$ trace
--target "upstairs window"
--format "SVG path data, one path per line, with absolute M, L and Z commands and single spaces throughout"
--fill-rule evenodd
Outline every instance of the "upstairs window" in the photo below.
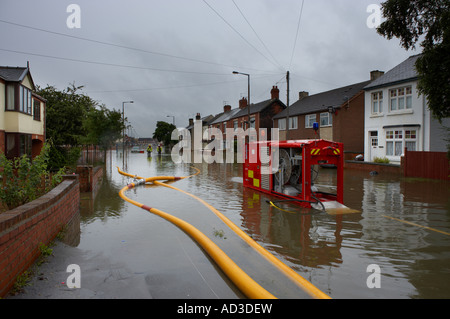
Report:
M 279 130 L 286 130 L 286 120 L 285 118 L 281 118 L 279 119 L 278 120 L 278 126 Z
M 320 116 L 320 125 L 321 127 L 328 126 L 332 126 L 332 114 L 327 112 L 325 113 L 321 113 Z
M 290 117 L 289 120 L 289 129 L 297 129 L 298 127 L 298 117 Z
M 406 87 L 398 88 L 390 90 L 390 111 L 399 111 L 412 108 L 412 89 L 411 85 Z
M 305 116 L 305 128 L 313 128 L 313 125 L 316 121 L 316 114 L 310 114 Z
M 40 121 L 41 109 L 40 105 L 40 101 L 36 99 L 33 99 L 33 119 L 37 121 Z
M 8 84 L 6 87 L 6 110 L 9 110 L 14 111 L 15 109 L 15 85 L 11 84 Z
M 379 114 L 383 113 L 383 92 L 381 91 L 373 93 L 372 94 L 372 106 L 371 108 L 372 114 Z

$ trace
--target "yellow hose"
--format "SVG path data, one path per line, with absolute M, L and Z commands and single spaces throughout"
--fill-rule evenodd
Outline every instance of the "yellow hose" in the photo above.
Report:
M 155 208 L 152 208 L 130 199 L 124 195 L 125 191 L 134 187 L 135 183 L 131 183 L 120 190 L 119 194 L 121 198 L 141 208 L 157 215 L 165 219 L 174 224 L 191 236 L 209 255 L 229 278 L 248 298 L 255 299 L 276 299 L 276 297 L 262 287 L 250 277 L 239 267 L 213 242 L 205 235 L 189 223 Z M 161 177 L 153 177 L 145 179 L 153 181 L 160 180 L 175 180 L 180 178 L 166 176 Z M 124 175 L 130 176 L 128 173 Z
M 181 192 L 197 200 L 212 211 L 240 237 L 264 257 L 271 262 L 301 288 L 313 298 L 322 299 L 329 299 L 331 298 L 316 287 L 278 259 L 256 242 L 232 222 L 225 216 L 212 206 L 200 198 L 187 192 L 167 184 L 159 182 L 159 180 L 177 180 L 186 178 L 197 175 L 200 172 L 196 167 L 197 173 L 189 176 L 181 177 L 173 177 L 169 176 L 144 178 L 126 173 L 118 169 L 120 174 L 127 176 L 145 180 L 145 182 L 153 182 L 154 184 L 170 188 Z M 242 290 L 240 286 L 245 286 L 245 281 L 250 280 L 257 294 L 266 294 L 272 295 L 266 291 L 255 282 L 236 265 L 235 265 L 242 273 L 233 280 L 234 276 L 229 277 L 241 290 L 247 296 L 256 294 L 252 291 L 246 291 L 250 288 L 243 287 Z M 183 229 L 181 225 L 176 224 L 175 220 L 178 220 L 189 225 L 184 221 L 153 208 L 151 208 L 126 198 L 122 193 L 131 187 L 127 186 L 122 189 L 119 194 L 124 199 L 139 207 L 146 209 L 172 222 Z M 234 264 L 234 262 L 220 250 L 221 249 L 211 242 L 215 247 L 213 253 L 217 249 L 230 261 Z M 204 241 L 210 241 L 207 237 L 190 225 L 194 229 L 205 237 Z M 168 219 L 169 216 L 174 219 L 174 222 Z M 165 217 L 159 214 L 160 213 L 168 215 Z M 219 266 L 227 273 L 218 262 Z M 265 291 L 258 291 L 261 289 Z
M 184 193 L 194 198 L 210 209 L 213 212 L 239 236 L 248 244 L 261 254 L 264 257 L 271 262 L 301 288 L 312 297 L 318 299 L 330 299 L 330 297 L 324 293 L 285 264 L 256 242 L 225 216 L 212 206 L 200 198 L 196 196 L 170 185 L 155 181 L 155 184 L 167 187 Z

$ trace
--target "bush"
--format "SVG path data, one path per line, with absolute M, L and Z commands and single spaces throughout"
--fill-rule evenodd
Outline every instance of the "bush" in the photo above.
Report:
M 386 163 L 386 164 L 390 162 L 388 158 L 384 157 L 380 158 L 381 157 L 375 157 L 374 160 L 375 163 Z
M 47 169 L 47 164 L 49 156 L 49 146 L 45 143 L 41 153 L 31 161 L 26 155 L 9 161 L 4 154 L 0 152 L 0 166 L 2 169 L 0 177 L 0 182 L 2 182 L 0 189 L 0 199 L 5 209 L 12 209 L 31 201 L 41 196 L 53 188 L 62 181 L 62 176 L 65 170 L 61 169 L 56 173 L 52 175 Z

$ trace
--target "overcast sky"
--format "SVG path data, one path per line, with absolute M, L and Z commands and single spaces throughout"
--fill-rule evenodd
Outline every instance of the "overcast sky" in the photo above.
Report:
M 189 119 L 199 113 L 203 116 L 222 112 L 224 103 L 237 108 L 240 97 L 247 96 L 247 76 L 231 74 L 234 70 L 251 74 L 251 102 L 256 103 L 270 98 L 270 91 L 273 85 L 279 86 L 281 100 L 286 103 L 286 71 L 290 72 L 290 105 L 297 100 L 299 90 L 313 94 L 367 80 L 371 70 L 387 71 L 417 52 L 403 50 L 396 39 L 388 41 L 366 25 L 371 13 L 366 11 L 369 4 L 379 4 L 383 1 L 369 0 L 228 0 L 94 0 L 0 0 L 0 66 L 25 66 L 29 60 L 34 83 L 42 87 L 50 85 L 62 90 L 74 82 L 76 86 L 85 86 L 81 91 L 111 109 L 121 110 L 123 101 L 133 100 L 134 104 L 125 104 L 125 116 L 130 120 L 136 137 L 152 137 L 157 120 L 171 122 L 174 115 L 177 127 L 186 127 Z M 74 17 L 75 11 L 66 12 L 69 4 L 77 4 L 80 9 L 80 27 L 68 28 L 67 19 Z

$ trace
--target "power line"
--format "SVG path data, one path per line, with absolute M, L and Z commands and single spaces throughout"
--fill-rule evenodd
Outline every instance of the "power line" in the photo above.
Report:
M 300 12 L 298 22 L 296 34 L 293 48 L 290 62 L 289 66 L 289 70 L 290 69 L 292 62 L 296 46 L 299 30 L 301 20 L 303 11 L 304 1 L 305 0 L 302 0 L 302 3 Z
M 148 70 L 164 72 L 184 73 L 191 74 L 214 75 L 231 75 L 228 73 L 218 73 L 206 72 L 192 71 L 188 71 L 169 69 L 165 69 L 149 67 L 133 66 L 129 65 L 117 64 L 103 62 L 95 61 L 91 61 L 78 59 L 61 57 L 42 54 L 12 50 L 8 49 L 0 48 L 1 51 L 3 51 L 21 54 L 36 56 L 47 58 L 55 59 L 74 62 L 100 65 L 127 68 L 139 69 L 144 70 Z
M 215 62 L 196 59 L 174 55 L 166 53 L 152 51 L 131 47 L 123 45 L 92 39 L 71 35 L 53 31 L 31 26 L 25 25 L 4 20 L 0 19 L 0 22 L 24 28 L 56 35 L 79 40 L 90 42 L 103 45 L 111 46 L 124 49 L 132 50 L 145 53 L 171 58 L 189 61 L 199 63 L 229 67 L 234 68 L 239 68 L 252 70 L 259 71 L 266 71 L 257 69 L 226 64 Z
M 254 32 L 256 36 L 268 52 L 280 69 L 280 70 L 284 70 L 268 48 L 255 30 L 250 23 L 243 13 L 234 0 L 232 0 L 232 1 L 244 19 L 253 31 Z
M 249 45 L 255 50 L 270 63 L 278 68 L 278 66 L 276 65 L 270 60 L 254 46 L 246 39 L 244 38 L 242 34 L 235 29 L 229 22 L 225 20 L 222 15 L 221 15 L 205 0 L 202 1 L 215 13 L 236 33 Z
M 199 84 L 183 85 L 164 87 L 149 88 L 137 89 L 127 89 L 111 90 L 93 91 L 89 91 L 85 93 L 102 93 L 123 92 L 140 92 L 147 91 L 160 90 L 173 89 L 188 88 L 195 87 L 210 86 L 223 84 L 239 82 L 245 80 L 233 80 L 229 81 L 211 82 Z M 254 79 L 261 79 L 267 77 L 274 76 L 272 75 L 266 75 L 264 76 L 255 76 Z

